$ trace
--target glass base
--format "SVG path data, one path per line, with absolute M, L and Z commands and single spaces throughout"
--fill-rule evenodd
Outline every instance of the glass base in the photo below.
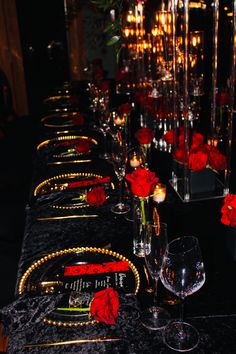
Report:
M 173 350 L 180 352 L 185 352 L 190 351 L 196 348 L 199 342 L 199 334 L 197 330 L 191 325 L 185 322 L 178 321 L 174 321 L 169 324 L 165 329 L 163 335 L 164 341 L 167 346 Z
M 101 153 L 100 155 L 99 153 L 99 158 L 108 160 L 109 158 L 110 160 L 111 156 L 109 153 Z
M 134 220 L 133 214 L 134 214 L 132 209 L 131 208 L 127 214 L 126 213 L 125 219 L 128 221 L 133 222 Z
M 133 248 L 133 252 L 135 256 L 140 257 L 144 257 L 145 255 L 144 251 L 144 247 L 143 243 L 136 243 Z
M 129 212 L 130 208 L 131 207 L 127 204 L 121 203 L 119 203 L 111 207 L 111 211 L 116 214 L 125 214 Z
M 140 316 L 140 320 L 143 326 L 151 330 L 160 330 L 166 327 L 168 324 L 170 320 L 170 314 L 164 309 L 160 307 L 153 306 L 149 308 L 142 312 Z

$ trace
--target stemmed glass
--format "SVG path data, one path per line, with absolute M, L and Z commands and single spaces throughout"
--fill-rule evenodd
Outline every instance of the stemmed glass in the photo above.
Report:
M 180 319 L 172 322 L 166 327 L 163 334 L 166 345 L 175 351 L 184 352 L 192 350 L 197 347 L 199 340 L 199 334 L 196 328 L 183 320 L 183 313 L 184 299 L 188 296 L 199 290 L 203 285 L 205 281 L 205 272 L 199 242 L 197 238 L 193 236 L 183 236 L 173 240 L 168 244 L 162 267 L 161 276 L 161 280 L 164 286 L 170 291 L 179 297 L 181 301 L 180 308 Z
M 108 89 L 104 91 L 100 90 L 98 92 L 98 116 L 99 126 L 98 130 L 103 134 L 104 142 L 104 152 L 99 155 L 100 158 L 106 159 L 110 159 L 110 155 L 108 152 L 108 135 L 110 132 L 110 124 L 111 116 L 109 110 L 109 91 Z
M 126 170 L 127 158 L 127 149 L 123 141 L 117 137 L 113 136 L 112 147 L 111 159 L 109 161 L 113 164 L 114 168 L 114 171 L 117 177 L 119 186 L 119 202 L 111 207 L 111 211 L 116 214 L 125 214 L 130 210 L 130 206 L 127 204 L 123 202 L 123 183 Z
M 159 222 L 155 224 L 148 224 L 147 229 L 146 236 L 144 240 L 144 258 L 148 269 L 151 276 L 154 281 L 154 293 L 153 306 L 150 307 L 141 312 L 140 317 L 141 323 L 147 328 L 153 330 L 159 330 L 165 327 L 168 323 L 170 319 L 169 313 L 163 308 L 158 306 L 158 300 L 157 293 L 158 285 L 163 259 L 165 252 L 167 244 L 167 224 Z

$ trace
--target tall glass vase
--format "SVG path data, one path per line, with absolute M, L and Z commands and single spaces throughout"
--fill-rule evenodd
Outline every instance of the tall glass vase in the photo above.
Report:
M 138 257 L 144 257 L 144 245 L 145 235 L 147 231 L 147 226 L 150 221 L 150 201 L 149 203 L 150 198 L 149 196 L 145 197 L 142 197 L 134 196 L 133 201 L 133 253 Z

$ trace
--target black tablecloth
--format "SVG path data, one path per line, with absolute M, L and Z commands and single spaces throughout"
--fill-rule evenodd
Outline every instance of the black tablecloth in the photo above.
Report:
M 98 208 L 92 208 L 91 213 L 99 216 L 95 218 L 52 220 L 38 220 L 39 217 L 67 215 L 68 211 L 51 209 L 48 200 L 43 198 L 36 198 L 31 194 L 26 210 L 27 215 L 25 231 L 17 277 L 16 292 L 16 302 L 0 310 L 10 338 L 8 354 L 22 353 L 89 353 L 102 352 L 138 354 L 152 352 L 171 353 L 163 342 L 161 331 L 151 331 L 144 328 L 139 321 L 139 313 L 142 309 L 151 304 L 152 296 L 145 291 L 147 284 L 143 269 L 144 261 L 132 255 L 132 222 L 127 220 L 124 216 L 117 216 L 110 211 L 111 204 L 117 200 L 117 193 L 111 193 L 110 197 L 104 205 Z M 116 326 L 100 324 L 76 328 L 66 328 L 47 325 L 42 322 L 42 318 L 58 301 L 57 297 L 50 298 L 19 296 L 18 289 L 19 283 L 24 273 L 35 261 L 52 252 L 63 249 L 82 246 L 101 247 L 107 247 L 129 258 L 140 272 L 141 280 L 141 285 L 137 296 L 128 296 L 122 295 L 120 311 Z M 168 182 L 171 171 L 171 160 L 168 153 L 154 151 L 153 158 L 153 169 L 156 173 L 167 185 L 167 201 L 159 206 L 159 212 L 162 220 L 168 224 L 168 234 L 169 240 L 181 235 L 194 235 L 199 238 L 206 270 L 206 281 L 203 287 L 196 293 L 186 299 L 185 314 L 186 320 L 195 325 L 200 334 L 200 342 L 194 353 L 236 353 L 235 335 L 236 329 L 236 314 L 234 282 L 236 271 L 235 261 L 229 258 L 226 247 L 224 226 L 220 222 L 220 210 L 222 198 L 196 202 L 182 203 L 171 187 Z M 111 175 L 115 182 L 115 178 L 111 165 L 107 162 L 97 158 L 92 164 L 66 165 L 47 165 L 47 159 L 42 158 L 42 153 L 38 153 L 35 162 L 35 172 L 32 185 L 32 192 L 37 184 L 49 177 L 68 172 L 92 171 Z M 25 349 L 23 347 L 25 343 L 59 341 L 78 338 L 94 337 L 108 335 L 121 337 L 122 341 L 118 342 L 74 345 Z M 159 299 L 162 306 L 166 307 L 173 318 L 178 317 L 178 305 L 175 301 L 171 303 L 166 301 L 174 297 L 159 283 Z

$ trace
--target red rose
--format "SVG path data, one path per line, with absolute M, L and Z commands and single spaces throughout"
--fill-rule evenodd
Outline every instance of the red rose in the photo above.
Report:
M 201 134 L 195 131 L 194 130 L 192 137 L 192 141 L 191 148 L 193 148 L 193 149 L 198 147 L 203 144 L 204 140 L 204 136 Z
M 132 108 L 132 107 L 129 103 L 126 103 L 122 104 L 119 108 L 119 112 L 120 110 L 121 114 L 129 114 Z
M 115 81 L 119 82 L 122 81 L 127 81 L 128 79 L 128 73 L 122 68 L 117 74 L 115 78 Z
M 135 138 L 137 139 L 140 144 L 150 144 L 154 137 L 154 133 L 153 132 L 150 128 L 146 127 L 141 127 L 143 128 L 138 129 L 135 134 Z
M 119 299 L 118 292 L 112 288 L 108 288 L 95 293 L 95 294 L 91 304 L 90 311 L 90 312 L 94 319 L 100 322 L 103 322 L 107 324 L 116 324 L 115 320 L 118 316 L 119 303 Z
M 163 135 L 163 137 L 162 138 L 166 140 L 167 144 L 169 144 L 173 145 L 174 143 L 174 130 L 172 129 L 168 131 Z M 178 145 L 180 146 L 184 144 L 184 131 L 182 127 L 181 126 L 177 132 L 178 140 Z
M 74 124 L 81 126 L 84 125 L 85 121 L 85 119 L 84 115 L 79 113 L 76 113 L 72 115 L 73 120 Z
M 131 192 L 135 195 L 139 197 L 146 197 L 150 195 L 153 184 L 158 182 L 159 178 L 155 177 L 155 173 L 150 171 L 151 170 L 141 168 L 137 168 L 136 170 L 129 174 L 125 175 L 126 180 L 130 182 L 131 184 Z
M 72 146 L 74 145 L 80 141 L 80 139 L 71 139 L 73 140 L 63 141 L 58 142 L 58 144 L 56 145 L 61 146 L 69 146 L 67 147 Z
M 78 105 L 79 104 L 79 100 L 77 96 L 73 95 L 69 97 L 71 98 L 69 100 L 72 105 Z
M 211 147 L 209 154 L 209 165 L 210 165 L 212 169 L 217 170 L 222 170 L 226 169 L 227 165 L 227 160 L 226 156 L 221 153 L 217 148 L 213 147 Z
M 104 70 L 102 68 L 99 67 L 95 68 L 95 69 L 93 73 L 93 77 L 95 81 L 99 81 L 103 79 L 104 75 Z
M 208 153 L 207 149 L 204 148 L 204 145 L 203 147 L 196 149 L 192 150 L 189 156 L 189 168 L 194 171 L 202 170 L 206 168 L 208 160 Z
M 106 196 L 105 192 L 104 187 L 100 186 L 94 188 L 87 193 L 86 199 L 88 204 L 90 205 L 94 205 L 98 207 L 102 205 L 106 200 Z
M 88 153 L 90 150 L 90 143 L 88 141 L 81 139 L 77 145 L 76 147 L 76 151 L 79 153 Z
M 222 93 L 218 93 L 216 96 L 216 100 L 217 106 L 221 106 L 226 105 L 229 103 L 229 93 L 227 92 L 220 92 Z
M 174 131 L 173 129 L 168 131 L 163 135 L 163 139 L 165 139 L 167 143 L 168 144 L 173 145 L 174 143 Z
M 183 144 L 182 146 L 181 146 L 178 148 L 176 150 L 173 154 L 173 159 L 176 160 L 181 163 L 184 163 L 186 159 L 186 150 Z
M 236 227 L 236 195 L 231 194 L 227 194 L 225 198 L 224 199 L 223 205 L 221 209 L 221 215 L 222 213 L 221 221 L 223 224 L 231 226 Z
M 179 146 L 184 145 L 184 130 L 181 126 L 179 129 L 178 142 Z
M 110 84 L 108 81 L 101 81 L 103 82 L 99 82 L 97 85 L 99 89 L 103 92 L 105 92 L 109 90 Z

